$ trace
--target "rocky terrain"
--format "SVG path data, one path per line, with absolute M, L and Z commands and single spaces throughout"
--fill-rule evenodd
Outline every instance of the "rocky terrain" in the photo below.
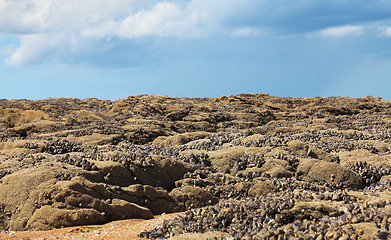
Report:
M 0 100 L 0 227 L 3 231 L 20 230 L 43 230 L 71 226 L 101 224 L 117 220 L 136 218 L 149 219 L 158 214 L 185 211 L 183 215 L 165 222 L 153 230 L 140 233 L 139 237 L 185 239 L 194 238 L 243 239 L 388 239 L 391 228 L 391 102 L 376 97 L 352 98 L 345 97 L 313 98 L 282 98 L 261 94 L 241 94 L 236 96 L 213 98 L 175 98 L 163 96 L 139 95 L 115 101 L 86 99 Z

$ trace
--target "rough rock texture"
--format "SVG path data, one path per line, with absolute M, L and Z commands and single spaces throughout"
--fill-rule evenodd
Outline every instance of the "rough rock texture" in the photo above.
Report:
M 178 209 L 176 210 L 183 211 L 189 209 L 202 207 L 217 203 L 218 199 L 207 192 L 201 188 L 199 187 L 186 186 L 182 187 L 176 188 L 172 191 L 171 191 L 170 195 L 178 204 Z
M 142 234 L 150 238 L 165 237 L 187 233 L 184 237 L 196 236 L 202 239 L 202 233 L 212 231 L 208 236 L 239 239 L 289 239 L 295 237 L 302 239 L 364 239 L 387 237 L 390 229 L 391 204 L 391 103 L 380 98 L 366 97 L 357 99 L 345 97 L 315 98 L 282 98 L 261 94 L 241 94 L 236 96 L 213 98 L 181 98 L 141 95 L 115 101 L 86 99 L 0 100 L 0 229 L 7 230 L 48 229 L 74 225 L 97 224 L 125 218 L 150 218 L 155 214 L 188 210 L 183 216 L 165 223 L 160 228 Z
M 308 173 L 308 178 L 314 181 L 320 182 L 322 181 L 326 182 L 330 184 L 336 184 L 340 185 L 344 188 L 351 187 L 356 188 L 363 188 L 364 186 L 362 179 L 359 175 L 351 170 L 347 169 L 336 163 L 329 162 L 325 162 L 321 161 L 321 162 L 314 164 L 310 169 Z

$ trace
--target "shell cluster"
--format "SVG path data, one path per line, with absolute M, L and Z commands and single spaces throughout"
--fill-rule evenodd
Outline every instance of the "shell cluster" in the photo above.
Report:
M 359 161 L 349 166 L 349 168 L 357 173 L 362 177 L 365 184 L 369 186 L 370 185 L 379 182 L 380 179 L 384 176 L 390 175 L 391 173 L 391 166 L 385 165 L 378 166 L 371 164 L 369 164 L 366 162 Z
M 59 140 L 54 140 L 49 142 L 43 147 L 42 148 L 42 152 L 52 154 L 52 155 L 57 154 L 63 154 L 71 152 L 82 152 L 83 150 L 83 148 L 74 143 L 69 141 L 65 139 L 61 139 Z
M 305 190 L 305 184 L 298 183 L 293 191 L 291 187 L 285 188 L 277 194 L 257 197 L 221 198 L 218 204 L 188 211 L 184 214 L 172 220 L 168 220 L 152 231 L 140 233 L 139 237 L 158 238 L 167 238 L 187 232 L 197 232 L 220 231 L 228 233 L 228 239 L 363 239 L 364 230 L 355 227 L 361 223 L 373 222 L 375 227 L 379 229 L 377 233 L 378 239 L 388 239 L 383 237 L 388 237 L 391 230 L 391 213 L 390 200 L 373 203 L 365 203 L 343 191 L 339 191 L 334 193 L 319 189 Z M 323 202 L 323 204 L 306 206 L 298 204 L 304 201 L 310 201 Z M 330 201 L 337 203 L 330 206 Z M 294 183 L 289 179 L 290 184 Z

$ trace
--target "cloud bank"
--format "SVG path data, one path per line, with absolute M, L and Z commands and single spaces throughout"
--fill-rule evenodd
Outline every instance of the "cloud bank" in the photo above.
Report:
M 234 38 L 272 36 L 279 37 L 292 34 L 303 35 L 316 33 L 320 37 L 364 36 L 366 27 L 375 27 L 383 29 L 381 36 L 391 36 L 389 24 L 391 20 L 391 0 L 324 1 L 316 0 L 279 1 L 265 0 L 168 0 L 164 1 L 156 0 L 118 0 L 114 1 L 100 0 L 20 0 L 16 1 L 0 0 L 0 41 L 2 36 L 17 36 L 20 42 L 17 48 L 6 47 L 14 50 L 10 53 L 4 49 L 0 51 L 9 53 L 4 64 L 9 65 L 19 65 L 40 64 L 46 62 L 53 62 L 77 64 L 90 64 L 94 62 L 91 57 L 101 52 L 103 57 L 113 49 L 119 48 L 123 51 L 128 51 L 131 56 L 135 50 L 133 43 L 147 39 L 193 39 L 219 37 Z
M 359 35 L 363 33 L 363 27 L 361 26 L 344 26 L 340 27 L 334 27 L 328 28 L 319 32 L 319 35 L 323 37 L 341 37 L 351 35 Z

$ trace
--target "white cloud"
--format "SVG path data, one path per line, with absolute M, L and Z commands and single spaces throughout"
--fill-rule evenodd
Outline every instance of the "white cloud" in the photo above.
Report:
M 33 2 L 28 0 L 14 1 L 0 0 L 0 32 L 11 33 L 21 33 L 30 32 L 28 33 L 39 31 L 44 28 L 44 16 L 46 12 L 48 5 L 49 1 L 44 1 L 38 0 Z
M 183 12 L 176 4 L 165 2 L 155 4 L 151 10 L 142 10 L 117 21 L 104 22 L 96 27 L 88 28 L 82 31 L 82 36 L 87 37 L 95 37 L 116 36 L 129 39 L 150 36 L 171 36 L 180 37 L 187 34 L 184 32 L 179 32 L 178 29 L 184 20 Z
M 98 24 L 113 19 L 131 14 L 139 8 L 149 7 L 155 1 L 151 0 L 118 0 L 114 1 L 100 0 L 87 0 L 83 1 L 75 0 L 20 0 L 16 1 L 0 0 L 0 32 L 12 34 L 26 34 L 46 32 L 52 32 L 63 33 L 67 31 L 79 31 L 87 26 Z
M 246 27 L 242 28 L 238 28 L 233 30 L 230 35 L 232 37 L 244 37 L 259 36 L 264 34 L 264 32 L 259 28 Z
M 133 39 L 143 37 L 157 37 L 192 38 L 206 37 L 224 32 L 223 22 L 231 16 L 248 7 L 246 3 L 254 0 L 247 0 L 240 1 L 232 0 L 193 0 L 189 1 L 179 0 L 164 1 L 156 0 L 118 0 L 114 1 L 100 0 L 88 0 L 84 1 L 76 0 L 20 0 L 16 1 L 0 0 L 0 34 L 13 35 L 20 39 L 20 46 L 10 55 L 4 64 L 13 65 L 21 65 L 38 63 L 47 60 L 72 55 L 72 48 L 81 47 L 96 39 L 106 38 Z
M 65 62 L 72 57 L 77 58 L 79 53 L 73 49 L 91 51 L 91 42 L 98 41 L 102 39 L 115 45 L 114 41 L 119 39 L 125 41 L 144 37 L 187 38 L 198 38 L 216 36 L 246 37 L 264 35 L 263 29 L 271 29 L 273 33 L 275 29 L 291 29 L 300 33 L 314 31 L 325 28 L 324 20 L 319 23 L 315 22 L 312 27 L 306 26 L 312 24 L 296 24 L 310 21 L 312 19 L 330 19 L 322 16 L 334 16 L 334 12 L 311 11 L 315 9 L 328 9 L 324 6 L 333 6 L 329 9 L 340 9 L 338 4 L 325 2 L 321 4 L 310 3 L 306 0 L 298 0 L 299 4 L 284 0 L 283 4 L 268 0 L 131 0 L 38 0 L 0 0 L 0 34 L 16 36 L 20 39 L 20 46 L 10 54 L 5 63 L 11 65 L 20 65 L 38 63 L 49 60 L 63 58 Z M 314 34 L 323 37 L 336 37 L 362 33 L 364 27 L 347 25 L 343 27 L 327 28 Z M 356 6 L 365 9 L 366 1 Z M 371 16 L 377 16 L 377 8 L 368 8 L 375 9 Z M 313 18 L 314 12 L 324 14 Z M 385 31 L 384 35 L 390 35 L 389 31 Z M 341 25 L 350 23 L 342 21 Z M 282 34 L 287 33 L 282 30 Z
M 385 28 L 381 28 L 381 35 L 384 36 L 391 37 L 391 27 L 383 27 Z
M 319 36 L 324 37 L 341 37 L 349 35 L 359 35 L 363 33 L 363 27 L 361 26 L 342 26 L 340 27 L 332 27 L 322 30 L 319 32 L 318 33 Z
M 181 19 L 181 11 L 176 5 L 171 3 L 164 2 L 162 3 L 158 3 L 154 6 L 152 10 L 148 11 L 141 11 L 133 15 L 127 17 L 122 21 L 120 22 L 117 34 L 121 37 L 128 38 L 134 38 L 146 36 L 157 35 L 166 35 L 170 33 L 169 24 L 177 21 Z
M 10 57 L 5 60 L 5 65 L 10 65 L 17 66 L 24 65 L 41 63 L 48 59 L 54 60 L 57 58 L 66 58 L 68 54 L 76 53 L 80 45 L 78 44 L 78 40 L 71 36 L 65 36 L 57 34 L 30 34 L 20 36 L 20 46 L 14 51 Z
M 232 0 L 208 0 L 194 0 L 186 2 L 158 2 L 149 9 L 143 9 L 116 21 L 108 21 L 96 26 L 88 27 L 81 33 L 85 37 L 98 37 L 115 36 L 128 39 L 151 36 L 185 38 L 198 38 L 218 34 L 222 27 L 222 22 L 237 11 L 244 8 L 241 5 L 250 0 L 242 0 L 245 2 L 240 2 Z

